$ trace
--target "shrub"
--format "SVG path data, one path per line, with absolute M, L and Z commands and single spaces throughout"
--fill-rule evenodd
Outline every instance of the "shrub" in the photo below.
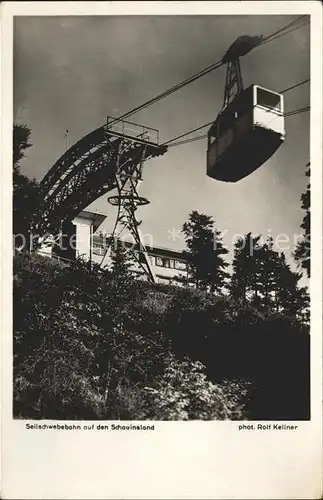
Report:
M 214 384 L 208 380 L 204 371 L 205 367 L 199 362 L 193 362 L 189 360 L 179 361 L 172 356 L 165 370 L 152 387 L 144 387 L 143 394 L 143 402 L 142 417 L 157 420 L 215 420 L 240 419 L 244 417 L 244 405 L 243 400 L 246 394 L 247 386 L 240 383 L 227 382 L 223 384 Z
M 88 266 L 82 262 L 63 268 L 47 258 L 24 255 L 14 257 L 14 416 L 23 418 L 110 419 L 228 419 L 309 419 L 309 329 L 294 318 L 278 313 L 265 315 L 252 306 L 224 296 L 217 296 L 198 290 L 156 286 L 135 280 L 120 281 L 109 273 Z

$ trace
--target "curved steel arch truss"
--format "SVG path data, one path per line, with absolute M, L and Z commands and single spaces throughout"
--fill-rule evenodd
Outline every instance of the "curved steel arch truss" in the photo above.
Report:
M 91 203 L 117 186 L 117 177 L 127 164 L 128 169 L 135 169 L 144 160 L 163 154 L 167 151 L 167 147 L 159 145 L 158 142 L 150 142 L 146 133 L 133 136 L 126 133 L 124 124 L 130 122 L 124 122 L 114 119 L 114 122 L 123 123 L 122 132 L 116 131 L 108 124 L 101 127 L 88 134 L 75 144 L 58 160 L 41 181 L 41 202 L 33 224 L 33 230 L 37 231 L 38 235 L 49 233 L 56 234 L 60 229 L 62 222 L 70 221 Z

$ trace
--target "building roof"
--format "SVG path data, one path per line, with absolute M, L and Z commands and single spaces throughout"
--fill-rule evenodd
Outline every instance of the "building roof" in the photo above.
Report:
M 83 210 L 85 211 L 82 211 L 76 216 L 74 220 L 76 219 L 80 219 L 86 221 L 92 222 L 96 229 L 103 223 L 107 216 L 98 212 L 94 212 Z
M 159 246 L 146 245 L 146 249 L 149 254 L 155 256 L 166 257 L 179 260 L 185 260 L 185 258 L 182 251 L 179 251 Z M 93 242 L 97 244 L 102 244 L 100 245 L 105 246 L 103 242 L 107 241 L 107 237 L 101 236 L 96 233 L 93 237 Z M 123 241 L 124 245 L 128 247 L 128 248 L 133 246 L 133 243 L 129 241 Z M 134 245 L 134 249 L 139 251 L 140 249 L 139 244 Z

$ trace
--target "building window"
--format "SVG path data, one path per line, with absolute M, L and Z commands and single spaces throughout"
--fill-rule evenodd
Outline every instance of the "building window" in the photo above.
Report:
M 176 259 L 175 264 L 175 269 L 180 270 L 186 270 L 186 263 L 182 261 L 177 261 Z
M 266 108 L 281 111 L 281 96 L 260 88 L 257 88 L 257 104 Z
M 93 245 L 92 249 L 93 253 L 93 254 L 102 256 L 103 255 L 105 254 L 105 249 L 100 245 Z
M 140 263 L 146 264 L 145 254 L 144 253 L 140 251 L 136 251 L 135 254 L 138 261 Z M 131 252 L 129 252 L 129 256 L 131 256 Z
M 149 258 L 151 265 L 156 265 L 155 258 L 154 256 L 150 255 L 149 254 Z
M 161 266 L 162 268 L 163 264 L 163 259 L 160 257 L 156 257 L 156 264 L 157 266 Z
M 185 270 L 186 270 L 186 263 L 183 261 L 179 261 L 172 259 L 161 257 L 156 257 L 156 266 L 172 269 Z

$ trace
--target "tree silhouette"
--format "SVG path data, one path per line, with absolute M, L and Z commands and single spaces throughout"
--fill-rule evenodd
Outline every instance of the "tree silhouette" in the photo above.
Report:
M 134 264 L 134 259 L 127 248 L 123 242 L 119 240 L 114 240 L 114 250 L 111 256 L 111 271 L 112 277 L 120 281 L 124 282 L 129 280 L 133 278 L 133 273 L 132 268 Z
M 29 141 L 31 133 L 30 129 L 24 125 L 15 125 L 13 129 L 13 223 L 14 245 L 15 249 L 29 249 L 30 243 L 30 226 L 33 214 L 37 207 L 39 192 L 39 188 L 38 184 L 35 180 L 31 180 L 20 172 L 20 160 L 25 157 L 25 150 L 32 146 Z
M 285 254 L 275 251 L 272 238 L 268 238 L 266 242 L 260 244 L 260 236 L 254 236 L 249 232 L 245 237 L 238 240 L 234 248 L 233 271 L 230 284 L 230 295 L 236 300 L 241 300 L 245 305 L 249 303 L 260 311 L 284 313 L 293 318 L 307 320 L 308 298 L 307 288 L 298 286 L 301 274 L 293 272 L 287 263 Z
M 25 125 L 18 124 L 14 124 L 13 131 L 13 164 L 14 172 L 17 171 L 19 172 L 19 163 L 21 159 L 25 157 L 25 150 L 33 145 L 29 142 L 31 134 L 31 130 Z
M 306 191 L 301 195 L 302 209 L 305 210 L 305 214 L 301 226 L 300 226 L 303 230 L 303 236 L 302 240 L 298 242 L 296 249 L 294 253 L 294 257 L 298 264 L 298 266 L 306 271 L 308 277 L 310 277 L 310 202 L 310 181 L 307 186 Z M 305 166 L 307 167 L 306 176 L 310 179 L 310 162 Z
M 290 316 L 296 317 L 304 321 L 308 321 L 309 296 L 306 287 L 299 287 L 299 281 L 302 276 L 300 273 L 296 273 L 292 271 L 290 265 L 287 264 L 285 254 L 281 253 L 279 256 L 279 264 L 276 283 L 275 294 L 275 302 L 277 311 L 286 313 Z
M 259 247 L 256 253 L 257 257 L 257 268 L 259 280 L 259 292 L 262 299 L 262 304 L 263 308 L 271 308 L 273 305 L 274 299 L 280 272 L 281 261 L 278 252 L 274 251 L 273 246 L 273 238 L 268 238 L 266 242 Z
M 182 231 L 185 238 L 187 249 L 184 253 L 188 264 L 188 277 L 189 281 L 195 283 L 196 288 L 208 290 L 212 292 L 216 291 L 221 292 L 225 286 L 228 274 L 225 270 L 228 265 L 223 258 L 229 251 L 224 247 L 221 236 L 221 232 L 216 229 L 214 221 L 211 217 L 194 210 L 189 215 L 188 221 L 183 224 Z
M 244 303 L 252 296 L 257 296 L 257 285 L 258 281 L 257 276 L 258 271 L 257 266 L 257 256 L 255 253 L 259 244 L 260 236 L 254 236 L 249 232 L 245 237 L 239 238 L 235 245 L 233 263 L 232 265 L 233 269 L 230 285 L 230 295 L 236 299 L 241 299 Z

